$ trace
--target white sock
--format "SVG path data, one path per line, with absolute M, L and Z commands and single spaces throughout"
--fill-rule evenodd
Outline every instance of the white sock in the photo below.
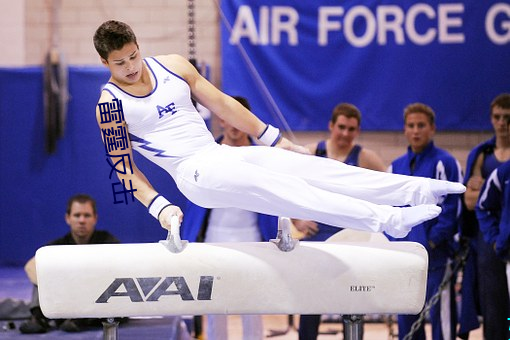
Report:
M 465 192 L 466 188 L 463 184 L 460 183 L 441 180 L 436 180 L 432 179 L 429 181 L 431 193 L 437 198 L 439 198 L 448 194 L 460 194 Z
M 402 238 L 406 236 L 410 231 L 413 227 L 426 221 L 432 219 L 436 217 L 440 214 L 442 210 L 439 206 L 432 204 L 425 204 L 416 206 L 400 208 L 401 212 L 401 224 L 398 226 L 391 226 L 384 231 L 391 236 L 397 238 Z

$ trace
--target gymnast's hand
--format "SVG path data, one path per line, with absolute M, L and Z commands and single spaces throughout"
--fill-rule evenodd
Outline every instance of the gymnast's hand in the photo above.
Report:
M 276 147 L 280 147 L 280 148 L 304 154 L 310 154 L 309 150 L 303 146 L 296 144 L 292 143 L 291 141 L 284 137 L 282 137 L 278 143 L 277 142 Z
M 183 217 L 183 213 L 179 207 L 175 205 L 168 205 L 168 206 L 164 208 L 161 212 L 159 216 L 159 221 L 161 225 L 164 229 L 171 230 L 171 218 L 176 215 L 179 219 L 179 223 L 182 223 Z

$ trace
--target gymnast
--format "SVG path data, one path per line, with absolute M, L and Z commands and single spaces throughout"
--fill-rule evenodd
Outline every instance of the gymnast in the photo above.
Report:
M 235 207 L 264 214 L 316 221 L 335 226 L 374 232 L 385 232 L 396 238 L 405 237 L 413 226 L 438 216 L 442 209 L 435 204 L 446 194 L 461 194 L 466 189 L 462 184 L 437 180 L 378 172 L 347 165 L 331 159 L 310 155 L 307 150 L 283 137 L 278 129 L 263 122 L 234 99 L 223 93 L 202 77 L 193 65 L 180 55 L 164 55 L 142 58 L 135 34 L 128 24 L 111 20 L 101 24 L 94 34 L 93 43 L 102 63 L 109 69 L 111 76 L 101 93 L 96 110 L 96 117 L 104 139 L 104 133 L 115 128 L 115 123 L 104 119 L 105 103 L 121 102 L 124 116 L 124 123 L 130 142 L 126 150 L 112 150 L 108 155 L 113 159 L 127 153 L 131 161 L 123 171 L 117 171 L 119 178 L 136 190 L 134 195 L 160 223 L 163 228 L 169 229 L 172 216 L 183 219 L 182 211 L 157 192 L 133 161 L 132 148 L 168 172 L 181 192 L 191 201 L 206 208 Z M 233 126 L 257 138 L 261 146 L 233 147 L 217 144 L 192 102 L 192 98 Z

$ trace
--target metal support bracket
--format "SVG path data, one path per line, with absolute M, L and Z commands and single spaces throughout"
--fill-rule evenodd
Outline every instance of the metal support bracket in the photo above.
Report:
M 172 216 L 171 221 L 171 227 L 168 233 L 166 240 L 160 240 L 159 243 L 163 244 L 169 251 L 174 253 L 178 253 L 182 252 L 188 243 L 188 241 L 182 241 L 180 235 L 180 224 L 178 216 Z
M 278 231 L 276 239 L 272 239 L 269 241 L 273 243 L 282 251 L 287 252 L 292 251 L 299 242 L 297 239 L 293 239 L 291 235 L 291 225 L 292 223 L 290 219 L 286 217 L 280 217 L 278 221 Z

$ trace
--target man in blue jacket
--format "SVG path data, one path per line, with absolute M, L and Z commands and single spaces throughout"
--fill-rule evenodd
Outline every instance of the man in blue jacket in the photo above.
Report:
M 478 221 L 474 210 L 480 194 L 481 187 L 494 169 L 510 159 L 510 142 L 507 122 L 510 117 L 510 93 L 502 93 L 495 97 L 490 105 L 490 118 L 494 132 L 494 136 L 476 146 L 468 156 L 464 183 L 467 189 L 463 196 L 463 205 L 461 229 L 461 236 L 463 240 L 467 240 L 470 250 L 464 269 L 461 292 L 462 300 L 459 323 L 459 337 L 467 339 L 471 330 L 479 327 L 477 314 L 481 314 L 483 318 L 483 331 L 485 339 L 498 340 L 508 339 L 506 328 L 500 326 L 507 323 L 508 298 L 501 298 L 501 292 L 506 292 L 506 286 L 507 282 L 505 264 L 495 253 L 491 245 L 485 241 L 479 228 Z
M 188 201 L 186 209 L 186 216 L 181 227 L 182 238 L 194 242 L 228 242 L 265 241 L 276 238 L 278 226 L 278 218 L 236 208 L 205 209 Z M 222 121 L 223 135 L 216 139 L 218 143 L 238 147 L 254 145 L 254 141 L 245 133 Z M 228 340 L 227 315 L 207 315 L 207 340 Z M 262 319 L 261 315 L 242 315 L 243 339 L 262 340 L 264 337 Z M 250 109 L 248 101 L 243 97 L 233 97 L 247 108 Z
M 498 268 L 488 273 L 485 279 L 498 283 L 497 289 L 490 292 L 491 301 L 484 301 L 486 306 L 491 302 L 491 314 L 485 314 L 489 311 L 485 308 L 484 320 L 490 317 L 487 328 L 484 321 L 484 335 L 487 339 L 487 334 L 492 334 L 494 339 L 509 339 L 510 333 L 506 320 L 510 314 L 510 304 L 508 279 L 510 252 L 510 159 L 491 172 L 482 186 L 475 210 L 479 226 L 480 233 L 485 243 L 495 258 L 492 262 Z M 507 132 L 506 139 L 509 145 L 510 143 L 510 114 L 505 116 Z
M 493 171 L 483 186 L 479 200 L 476 209 L 476 213 L 479 223 L 480 230 L 485 240 L 494 250 L 497 256 L 504 260 L 508 263 L 510 259 L 510 182 L 510 161 L 507 161 Z M 510 315 L 509 310 L 506 315 Z
M 458 182 L 462 181 L 461 167 L 458 161 L 446 151 L 435 146 L 433 140 L 435 132 L 435 112 L 428 106 L 421 103 L 415 103 L 407 106 L 404 111 L 404 133 L 409 143 L 407 153 L 393 161 L 390 167 L 390 171 L 397 174 L 411 175 Z M 427 249 L 429 257 L 426 300 L 428 301 L 438 290 L 448 268 L 450 259 L 452 255 L 452 246 L 456 232 L 461 203 L 459 195 L 448 195 L 441 204 L 442 212 L 437 218 L 423 223 L 417 226 L 404 238 L 398 240 L 391 238 L 389 240 L 418 242 Z M 430 317 L 432 328 L 432 335 L 434 340 L 455 339 L 455 315 L 453 287 L 453 281 L 441 295 L 441 299 L 430 309 Z M 413 323 L 418 319 L 418 315 L 398 315 L 399 339 L 403 339 L 410 331 Z M 423 323 L 411 339 L 425 339 Z M 443 313 L 446 309 L 450 313 Z

